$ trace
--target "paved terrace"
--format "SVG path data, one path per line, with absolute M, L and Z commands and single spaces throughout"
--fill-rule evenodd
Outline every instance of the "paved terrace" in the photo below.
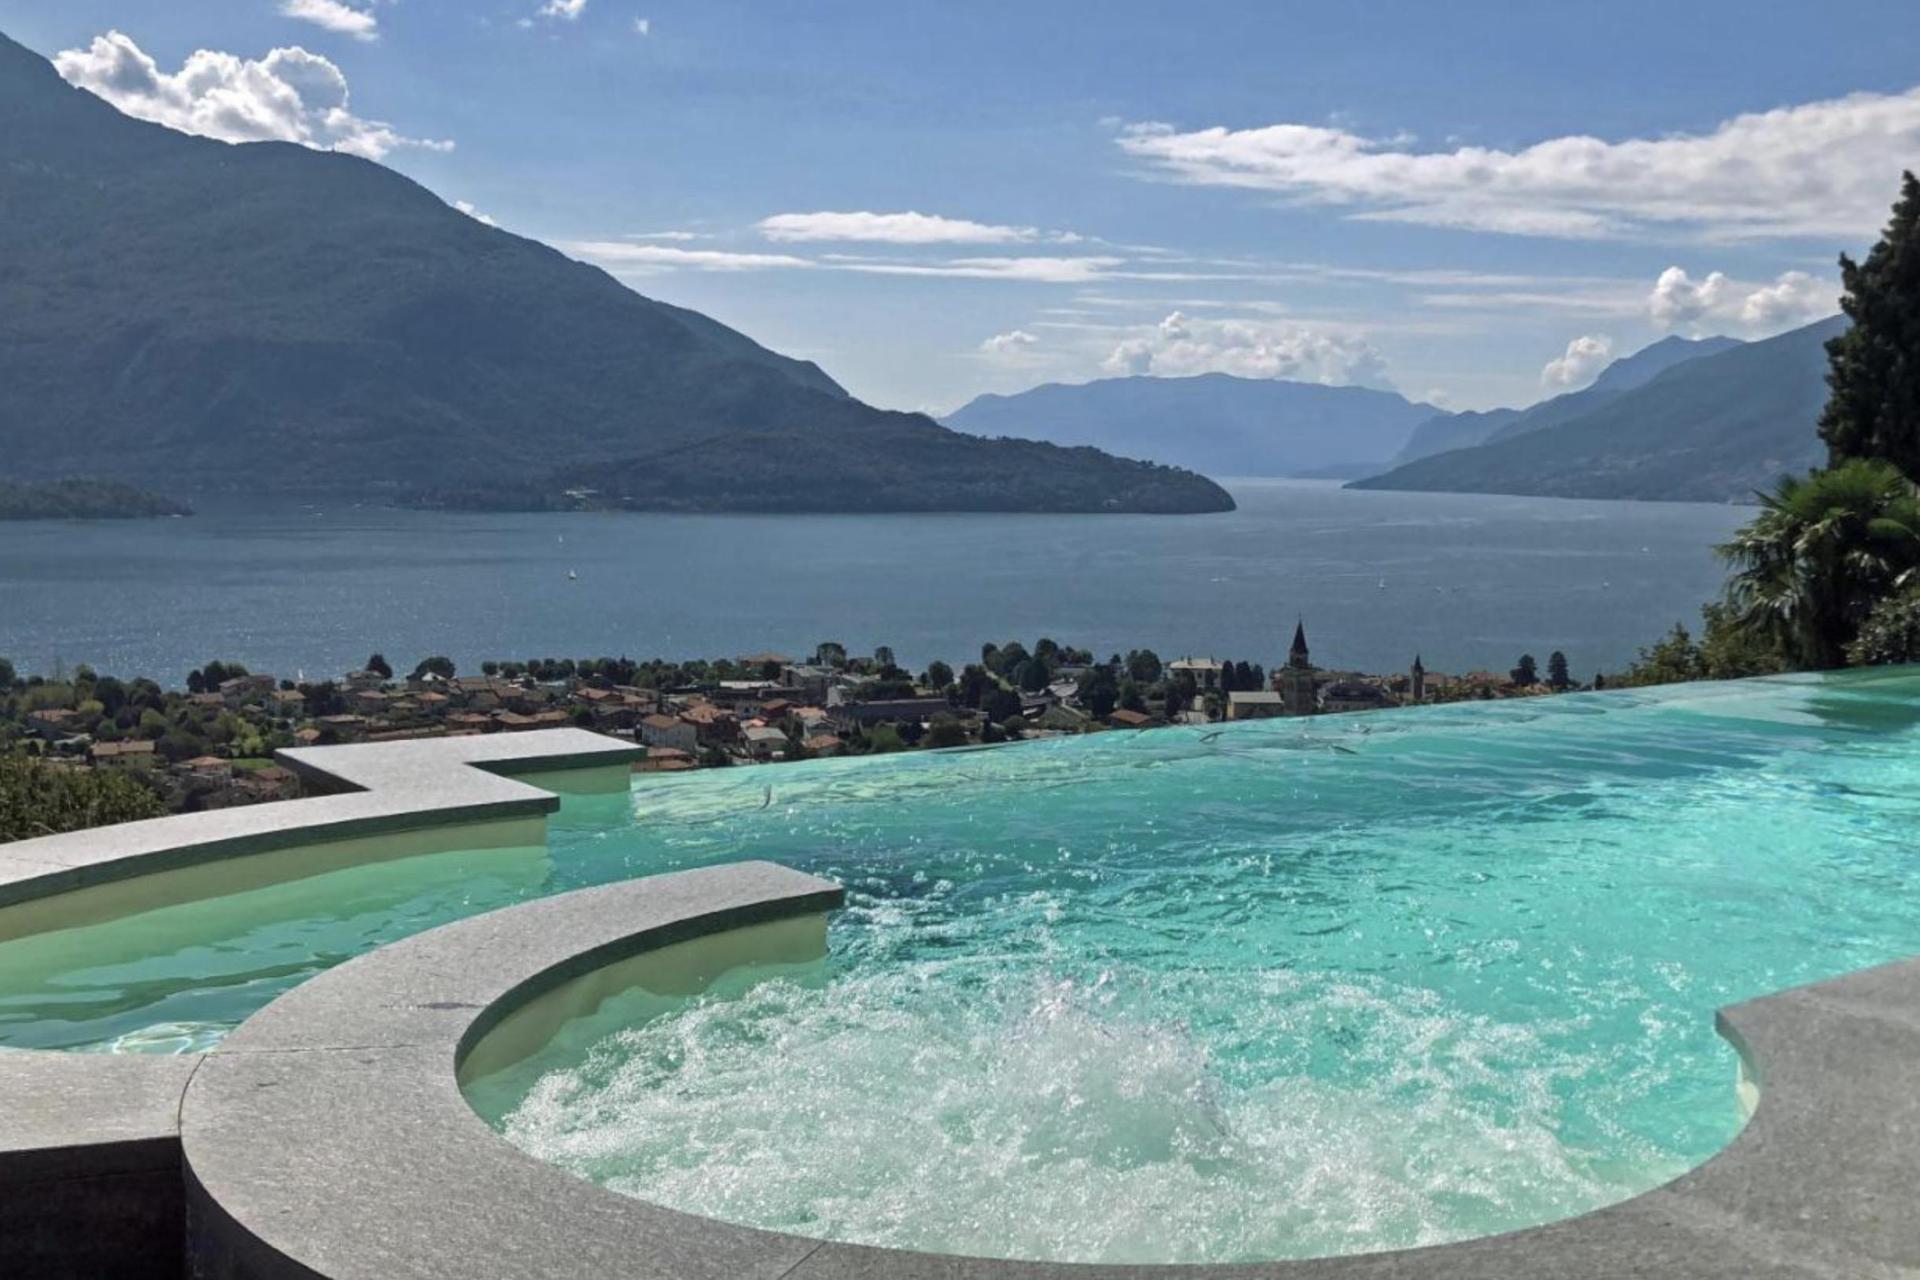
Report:
M 835 886 L 768 864 L 739 864 L 581 891 L 465 920 L 367 954 L 290 991 L 201 1058 L 94 1059 L 73 1073 L 64 1055 L 0 1055 L 0 1255 L 10 1276 L 122 1275 L 381 1279 L 408 1277 L 712 1280 L 1358 1280 L 1673 1277 L 1851 1280 L 1920 1276 L 1920 1103 L 1911 1084 L 1920 1052 L 1920 961 L 1902 962 L 1731 1007 L 1719 1019 L 1759 1092 L 1755 1118 L 1722 1154 L 1667 1186 L 1595 1213 L 1530 1230 L 1448 1246 L 1315 1261 L 1201 1268 L 1074 1266 L 942 1257 L 830 1243 L 693 1217 L 603 1190 L 512 1148 L 473 1113 L 459 1090 L 463 1062 L 511 1057 L 519 1040 L 636 979 L 649 959 L 710 975 L 714 957 L 696 948 L 740 939 L 731 958 L 785 945 L 840 900 Z M 335 774 L 383 791 L 379 761 L 361 754 Z M 334 757 L 315 750 L 303 764 L 325 770 Z

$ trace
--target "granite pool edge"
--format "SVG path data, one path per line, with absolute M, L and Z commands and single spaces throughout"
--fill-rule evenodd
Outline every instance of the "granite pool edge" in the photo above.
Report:
M 630 743 L 574 728 L 521 733 L 291 750 L 277 753 L 277 759 L 324 793 L 302 799 L 154 819 L 0 845 L 0 910 L 82 890 L 131 882 L 145 876 L 333 841 L 420 831 L 475 822 L 546 816 L 559 807 L 559 796 L 516 778 L 556 770 L 630 765 L 645 753 Z M 125 1055 L 0 1048 L 0 1251 L 10 1276 L 180 1276 L 182 1271 L 183 1208 L 178 1130 L 180 1100 L 203 1055 Z
M 1903 961 L 1723 1009 L 1718 1024 L 1762 1086 L 1754 1119 L 1720 1155 L 1663 1187 L 1592 1213 L 1504 1235 L 1402 1251 L 1281 1263 L 1192 1266 L 1049 1264 L 923 1254 L 819 1241 L 680 1213 L 605 1190 L 511 1147 L 471 1110 L 456 1078 L 461 1055 L 481 1027 L 543 985 L 656 945 L 831 906 L 836 887 L 772 864 L 748 862 L 569 893 L 462 921 L 365 955 L 286 994 L 213 1052 L 186 1088 L 182 1127 L 194 1275 L 230 1280 L 399 1276 L 577 1280 L 613 1274 L 662 1280 L 1343 1280 L 1672 1277 L 1847 1280 L 1920 1275 L 1920 1216 L 1912 1212 L 1912 1188 L 1920 1183 L 1920 1103 L 1910 1085 L 1920 1054 L 1920 960 Z

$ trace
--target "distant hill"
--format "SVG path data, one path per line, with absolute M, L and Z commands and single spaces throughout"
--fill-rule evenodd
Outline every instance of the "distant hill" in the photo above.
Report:
M 1589 387 L 1546 400 L 1524 410 L 1506 409 L 1438 416 L 1419 425 L 1403 451 L 1393 460 L 1397 466 L 1437 454 L 1513 437 L 1580 417 L 1611 397 L 1640 386 L 1679 364 L 1741 345 L 1741 340 L 1729 337 L 1690 339 L 1671 335 L 1609 365 Z
M 1420 459 L 1381 475 L 1352 483 L 1351 488 L 1498 493 L 1547 496 L 1703 501 L 1745 501 L 1783 473 L 1803 471 L 1825 459 L 1814 426 L 1826 395 L 1824 342 L 1845 328 L 1845 319 L 1837 316 L 1759 343 L 1721 345 L 1717 352 L 1682 360 L 1621 391 L 1597 387 L 1536 406 L 1545 424 L 1511 435 L 1535 410 L 1507 424 L 1488 443 Z
M 1397 465 L 1456 449 L 1467 448 L 1483 443 L 1504 426 L 1522 416 L 1523 411 L 1509 408 L 1439 414 L 1418 424 L 1407 443 L 1393 461 Z
M 1212 475 L 1283 476 L 1315 474 L 1354 475 L 1386 463 L 1402 449 L 1415 427 L 1438 412 L 1430 405 L 1411 403 L 1395 393 L 1364 388 L 1206 374 L 1179 378 L 1137 376 L 1073 384 L 1046 384 L 1015 395 L 982 395 L 942 420 L 948 427 L 978 436 L 1016 436 L 1101 449 L 1193 469 Z
M 186 492 L 327 493 L 482 504 L 556 501 L 560 486 L 605 469 L 638 504 L 688 509 L 791 509 L 798 491 L 854 509 L 973 509 L 992 491 L 994 510 L 1229 510 L 1226 492 L 1202 477 L 1090 453 L 959 438 L 922 415 L 884 412 L 855 401 L 814 365 L 780 356 L 704 316 L 642 297 L 600 270 L 469 218 L 405 177 L 362 159 L 273 142 L 231 146 L 134 120 L 62 80 L 44 59 L 0 35 L 0 475 L 28 481 L 86 474 Z M 753 440 L 779 441 L 781 469 L 756 466 Z M 713 469 L 686 470 L 676 460 L 692 450 Z
M 0 479 L 0 520 L 61 519 L 131 519 L 192 514 L 190 508 L 172 500 L 123 484 L 72 479 L 38 484 L 17 484 Z

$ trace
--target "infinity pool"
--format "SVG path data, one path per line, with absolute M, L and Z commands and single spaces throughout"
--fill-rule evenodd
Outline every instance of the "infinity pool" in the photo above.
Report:
M 1739 1130 L 1734 1056 L 1711 1029 L 1717 1006 L 1919 951 L 1920 673 L 1904 670 L 1066 739 L 984 750 L 638 779 L 630 797 L 568 802 L 543 849 L 421 858 L 0 945 L 0 1042 L 134 1050 L 202 1047 L 304 975 L 389 938 L 513 901 L 661 870 L 761 857 L 843 881 L 850 894 L 819 967 L 742 977 L 697 1000 L 634 999 L 578 1026 L 521 1069 L 475 1084 L 474 1104 L 517 1145 L 615 1189 L 690 1211 L 803 1234 L 948 1252 L 1086 1261 L 1223 1261 L 1323 1255 L 1437 1242 L 1549 1221 L 1645 1191 L 1712 1155 Z

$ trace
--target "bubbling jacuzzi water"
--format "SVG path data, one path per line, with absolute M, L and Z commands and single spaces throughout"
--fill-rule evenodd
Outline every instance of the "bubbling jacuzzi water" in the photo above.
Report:
M 1717 1006 L 1920 950 L 1913 819 L 1920 811 L 1920 678 L 1878 676 L 1666 690 L 1657 693 L 1051 741 L 1013 749 L 710 774 L 636 786 L 632 825 L 570 834 L 555 859 L 619 857 L 656 868 L 765 857 L 840 880 L 850 890 L 825 963 L 802 971 L 737 975 L 707 996 L 606 1008 L 533 1060 L 472 1090 L 476 1107 L 522 1148 L 617 1190 L 691 1212 L 818 1237 L 953 1253 L 1093 1262 L 1205 1262 L 1316 1256 L 1440 1242 L 1554 1220 L 1643 1192 L 1712 1156 L 1739 1132 L 1734 1054 L 1712 1031 Z

